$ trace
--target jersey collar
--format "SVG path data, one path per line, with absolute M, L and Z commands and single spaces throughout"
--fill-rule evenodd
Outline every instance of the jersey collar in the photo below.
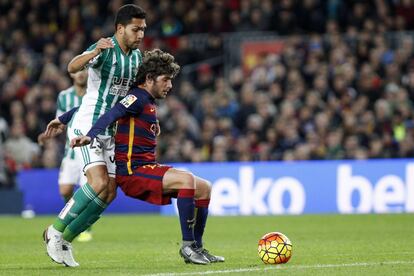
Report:
M 117 40 L 115 34 L 112 38 L 113 41 L 115 45 L 115 47 L 119 48 L 119 50 L 121 53 L 122 54 L 126 56 L 130 56 L 132 53 L 132 49 L 129 50 L 128 54 L 125 54 L 121 47 L 120 46 L 118 41 Z

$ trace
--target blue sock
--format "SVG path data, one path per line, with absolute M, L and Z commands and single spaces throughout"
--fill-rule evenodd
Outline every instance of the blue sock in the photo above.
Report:
M 203 247 L 202 236 L 203 238 L 204 230 L 205 228 L 208 215 L 208 208 L 210 199 L 200 199 L 202 200 L 197 200 L 195 201 L 196 211 L 196 219 L 194 229 L 194 235 L 196 243 L 198 247 Z
M 177 204 L 180 222 L 182 234 L 182 241 L 194 241 L 194 235 L 193 228 L 195 220 L 194 215 L 195 206 L 194 199 L 194 189 L 180 189 L 178 193 L 177 200 Z

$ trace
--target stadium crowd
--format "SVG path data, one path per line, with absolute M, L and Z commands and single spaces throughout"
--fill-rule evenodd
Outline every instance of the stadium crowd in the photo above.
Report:
M 37 137 L 55 115 L 57 93 L 72 84 L 66 69 L 69 60 L 95 41 L 113 32 L 113 14 L 123 4 L 132 2 L 143 7 L 147 13 L 146 38 L 142 50 L 159 47 L 174 54 L 180 66 L 200 62 L 194 78 L 178 80 L 172 93 L 159 108 L 162 133 L 159 139 L 159 158 L 161 162 L 339 159 L 395 158 L 412 157 L 414 153 L 413 131 L 414 69 L 413 35 L 408 30 L 414 29 L 414 0 L 374 0 L 370 1 L 312 0 L 297 1 L 293 0 L 204 0 L 114 1 L 38 0 L 17 1 L 1 0 L 0 5 L 0 182 L 5 186 L 13 184 L 12 176 L 21 169 L 38 167 L 47 168 L 58 168 L 63 148 L 65 137 L 49 141 L 43 148 L 36 144 Z M 212 66 L 202 61 L 223 56 L 223 39 L 228 32 L 267 31 L 280 35 L 285 45 L 281 53 L 264 55 L 252 70 L 246 72 L 240 64 L 235 64 L 226 77 L 221 66 Z M 194 33 L 207 33 L 208 39 L 203 48 L 191 48 L 189 42 Z

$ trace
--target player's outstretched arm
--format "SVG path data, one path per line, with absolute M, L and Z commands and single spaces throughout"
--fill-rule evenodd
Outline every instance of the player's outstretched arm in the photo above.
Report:
M 78 107 L 76 107 L 63 114 L 49 122 L 45 131 L 39 135 L 37 139 L 39 145 L 43 146 L 46 141 L 47 140 L 56 136 L 60 134 L 64 131 L 65 131 L 66 125 L 71 119 L 74 114 L 78 109 Z
M 124 116 L 126 116 L 128 112 L 136 113 L 137 106 L 133 104 L 137 102 L 137 97 L 129 93 L 125 98 L 116 104 L 108 111 L 101 116 L 95 123 L 85 136 L 80 136 L 76 138 L 71 140 L 71 147 L 81 146 L 89 144 L 94 139 L 101 133 L 109 126 Z
M 118 103 L 103 115 L 99 118 L 86 135 L 92 139 L 93 139 L 98 135 L 104 131 L 107 127 L 119 119 L 127 114 L 127 108 L 121 103 L 125 100 L 122 101 Z
M 91 140 L 92 139 L 88 136 L 78 136 L 80 137 L 73 138 L 70 142 L 70 146 L 71 148 L 84 146 L 90 144 Z
M 46 130 L 44 133 L 43 137 L 41 137 L 41 139 L 50 138 L 54 137 L 60 134 L 65 131 L 66 126 L 58 119 L 60 118 L 56 118 L 54 119 L 48 123 Z
M 69 62 L 68 67 L 67 69 L 69 73 L 75 73 L 84 69 L 87 64 L 94 58 L 100 54 L 103 50 L 114 47 L 114 45 L 111 39 L 109 38 L 101 38 L 96 44 L 96 46 L 92 51 L 87 51 L 75 57 Z
M 37 138 L 38 144 L 41 146 L 43 146 L 48 139 L 55 137 L 64 132 L 66 126 L 62 123 L 60 122 L 58 118 L 56 118 L 48 123 L 46 130 L 43 133 L 39 134 Z

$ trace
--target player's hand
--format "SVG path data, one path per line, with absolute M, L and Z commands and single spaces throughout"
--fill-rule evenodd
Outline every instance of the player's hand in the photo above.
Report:
M 45 133 L 42 133 L 38 135 L 37 140 L 37 141 L 40 146 L 43 146 L 48 138 L 45 136 Z
M 70 142 L 70 146 L 71 148 L 84 146 L 90 144 L 91 140 L 92 139 L 88 136 L 78 136 L 80 137 L 73 138 Z
M 99 39 L 94 50 L 97 54 L 99 54 L 104 50 L 109 48 L 113 48 L 115 46 L 110 38 L 102 38 L 100 39 Z
M 159 136 L 161 134 L 161 130 L 159 122 L 159 120 L 156 120 L 156 129 L 155 130 L 156 136 Z
M 47 126 L 46 131 L 43 133 L 44 135 L 41 140 L 44 141 L 44 139 L 54 137 L 60 134 L 65 131 L 66 126 L 57 118 L 56 118 L 49 122 L 49 123 Z

